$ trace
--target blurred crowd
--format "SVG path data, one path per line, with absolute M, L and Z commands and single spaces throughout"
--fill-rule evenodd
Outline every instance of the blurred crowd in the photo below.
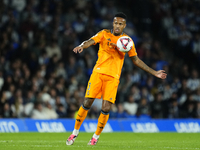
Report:
M 157 70 L 161 69 L 165 70 L 168 75 L 166 80 L 158 79 L 134 66 L 126 54 L 117 95 L 116 104 L 112 105 L 111 113 L 109 118 L 200 118 L 200 71 L 199 67 L 200 63 L 200 1 L 182 0 L 136 0 L 132 1 L 128 0 L 119 1 L 109 0 L 13 0 L 1 0 L 0 4 L 0 118 L 29 118 L 42 119 L 73 118 L 83 101 L 88 80 L 91 74 L 97 58 L 98 45 L 84 50 L 83 53 L 75 55 L 72 50 L 83 41 L 94 35 L 99 31 L 105 28 L 112 28 L 112 23 L 113 17 L 117 12 L 121 11 L 127 14 L 127 26 L 124 31 L 133 38 L 135 43 L 138 55 L 147 65 Z M 88 114 L 88 118 L 98 118 L 101 109 L 102 99 L 96 99 Z

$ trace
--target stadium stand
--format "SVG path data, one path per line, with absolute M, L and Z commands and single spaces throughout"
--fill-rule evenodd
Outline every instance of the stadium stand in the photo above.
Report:
M 116 103 L 112 108 L 110 118 L 200 118 L 200 79 L 199 75 L 200 55 L 200 1 L 178 0 L 136 0 L 132 1 L 128 0 L 119 1 L 105 0 L 70 0 L 45 0 L 41 1 L 37 0 L 2 0 L 0 4 L 0 92 L 0 118 L 29 118 L 44 119 L 67 118 L 73 118 L 83 101 L 87 82 L 97 59 L 97 53 L 98 47 L 94 46 L 87 49 L 82 53 L 78 55 L 73 54 L 73 48 L 83 41 L 89 38 L 104 28 L 112 28 L 112 18 L 116 12 L 121 11 L 127 14 L 128 18 L 127 26 L 125 32 L 131 36 L 135 43 L 138 55 L 145 63 L 155 69 L 162 69 L 166 71 L 168 75 L 166 80 L 159 80 L 135 67 L 129 58 L 125 59 L 123 70 L 118 91 Z M 89 113 L 88 118 L 97 118 L 101 108 L 101 100 L 97 99 L 93 105 Z

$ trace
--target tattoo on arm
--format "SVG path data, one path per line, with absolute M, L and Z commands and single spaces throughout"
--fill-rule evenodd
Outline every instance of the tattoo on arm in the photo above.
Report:
M 137 57 L 139 56 L 135 56 L 131 57 L 131 59 L 134 64 L 135 65 L 145 71 L 153 75 L 155 75 L 156 71 L 151 68 L 145 64 L 142 60 Z
M 89 40 L 82 42 L 83 43 L 79 46 L 83 47 L 83 49 L 87 48 L 96 43 L 95 42 L 93 39 L 89 39 Z

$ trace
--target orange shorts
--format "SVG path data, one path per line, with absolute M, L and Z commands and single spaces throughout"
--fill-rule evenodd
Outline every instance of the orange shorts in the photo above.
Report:
M 95 72 L 93 72 L 88 83 L 87 90 L 86 89 L 85 97 L 90 98 L 99 98 L 97 99 L 103 98 L 103 100 L 106 100 L 112 103 L 115 103 L 117 91 L 119 83 L 119 79 L 117 79 L 113 77 L 108 75 Z

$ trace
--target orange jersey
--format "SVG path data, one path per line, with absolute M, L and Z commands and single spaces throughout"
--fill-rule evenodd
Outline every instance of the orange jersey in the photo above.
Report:
M 114 47 L 110 45 L 110 43 L 114 43 L 116 44 L 118 39 L 123 36 L 128 36 L 128 35 L 124 33 L 119 36 L 115 36 L 112 32 L 112 30 L 110 30 L 104 29 L 91 38 L 92 39 L 95 41 L 95 45 L 97 43 L 99 43 L 98 59 L 95 66 L 94 67 L 93 71 L 104 74 L 109 75 L 115 78 L 119 79 L 121 74 L 121 72 L 123 65 L 124 61 L 124 57 L 126 53 L 121 52 L 113 48 Z M 137 55 L 135 47 L 135 45 L 134 44 L 132 48 L 128 53 L 129 57 L 135 56 Z

